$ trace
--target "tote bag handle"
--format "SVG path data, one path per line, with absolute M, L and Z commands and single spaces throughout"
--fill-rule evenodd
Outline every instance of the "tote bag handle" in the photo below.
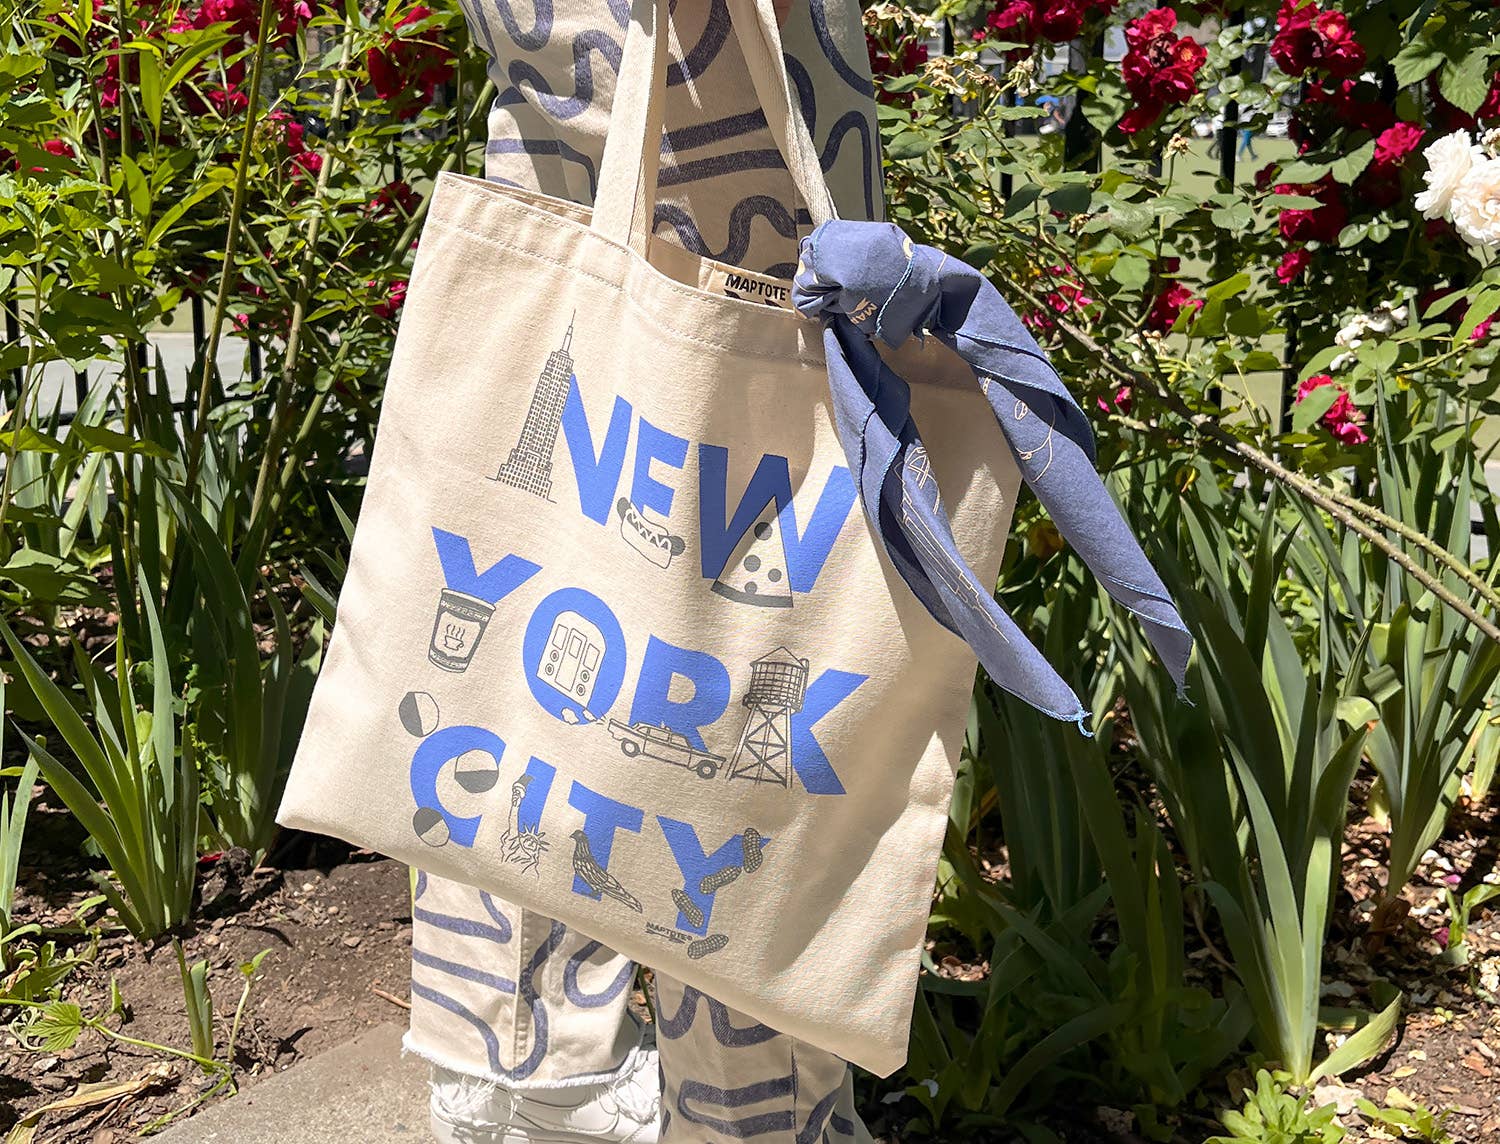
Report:
M 667 0 L 634 0 L 613 102 L 610 126 L 597 187 L 592 226 L 593 230 L 644 255 L 651 233 L 660 159 L 667 66 Z M 728 0 L 732 25 L 773 138 L 815 226 L 837 216 L 811 136 L 795 102 L 783 59 L 780 35 L 771 0 Z

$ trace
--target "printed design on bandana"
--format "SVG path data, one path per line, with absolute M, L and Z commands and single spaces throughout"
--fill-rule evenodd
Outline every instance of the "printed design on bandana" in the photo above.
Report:
M 550 354 L 536 385 L 518 441 L 492 479 L 545 500 L 551 500 L 552 460 L 573 373 L 573 360 L 570 353 L 574 327 L 571 320 L 560 347 Z

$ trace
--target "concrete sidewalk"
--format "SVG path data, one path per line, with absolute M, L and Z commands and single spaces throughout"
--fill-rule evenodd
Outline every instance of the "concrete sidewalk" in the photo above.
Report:
M 403 1059 L 399 1051 L 403 1026 L 390 1024 L 374 1028 L 349 1042 L 266 1079 L 153 1138 L 163 1144 L 327 1144 L 417 1144 L 431 1139 L 428 1123 L 427 1064 L 414 1057 Z

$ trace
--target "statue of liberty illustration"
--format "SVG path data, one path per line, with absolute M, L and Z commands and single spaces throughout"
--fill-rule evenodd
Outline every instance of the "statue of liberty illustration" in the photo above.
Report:
M 492 479 L 550 501 L 553 454 L 574 372 L 574 363 L 570 353 L 576 312 L 564 336 L 561 346 L 550 354 L 539 378 L 517 443 Z

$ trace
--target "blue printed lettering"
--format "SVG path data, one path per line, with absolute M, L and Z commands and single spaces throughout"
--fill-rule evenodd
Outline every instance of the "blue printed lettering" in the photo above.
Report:
M 792 492 L 788 459 L 771 453 L 762 457 L 731 517 L 727 517 L 728 449 L 719 446 L 699 445 L 701 572 L 706 579 L 719 577 L 738 542 L 768 503 L 776 503 L 787 560 L 789 584 L 794 591 L 805 593 L 811 591 L 854 504 L 857 490 L 849 470 L 839 465 L 832 468 L 804 533 L 799 527 Z
M 632 409 L 626 399 L 616 396 L 608 428 L 599 451 L 595 452 L 592 434 L 575 376 L 571 381 L 561 420 L 562 428 L 574 470 L 581 509 L 587 517 L 601 524 L 607 523 L 621 476 L 629 438 Z
M 807 688 L 801 709 L 791 715 L 791 744 L 792 764 L 805 789 L 812 795 L 842 795 L 846 790 L 813 733 L 813 727 L 856 690 L 869 677 L 830 668 L 822 672 Z
M 414 753 L 410 767 L 410 783 L 413 796 L 419 808 L 438 811 L 446 824 L 451 841 L 463 847 L 472 847 L 483 816 L 466 817 L 455 815 L 442 805 L 437 788 L 437 781 L 442 768 L 450 762 L 472 751 L 484 752 L 492 758 L 497 775 L 500 762 L 506 748 L 505 742 L 488 730 L 470 725 L 457 725 L 437 730 L 421 742 Z M 492 779 L 477 789 L 488 789 L 495 784 Z M 460 777 L 459 785 L 466 785 Z
M 631 724 L 643 723 L 667 727 L 683 735 L 700 751 L 707 749 L 700 729 L 717 721 L 727 709 L 731 693 L 730 676 L 724 665 L 712 655 L 676 646 L 651 636 L 648 641 L 633 699 L 630 717 Z M 691 684 L 694 693 L 683 701 L 668 698 L 673 678 L 680 678 Z
M 534 832 L 540 829 L 541 815 L 551 791 L 556 772 L 555 767 L 532 755 L 523 774 L 531 779 L 517 809 L 517 830 L 522 833 Z
M 686 915 L 679 912 L 676 923 L 678 929 L 700 934 L 706 933 L 712 913 L 716 891 L 704 893 L 701 888 L 704 878 L 725 869 L 741 865 L 744 859 L 743 834 L 733 835 L 710 856 L 705 853 L 696 831 L 691 824 L 658 815 L 657 820 L 683 876 L 683 891 L 702 913 L 702 924 L 694 925 Z M 770 838 L 762 837 L 761 846 L 769 844 Z
M 675 490 L 655 479 L 651 474 L 651 463 L 654 458 L 673 468 L 682 469 L 685 463 L 689 444 L 686 439 L 660 429 L 642 417 L 638 419 L 633 475 L 630 498 L 638 511 L 652 510 L 664 520 L 670 515 Z
M 482 573 L 477 570 L 468 538 L 433 527 L 432 532 L 445 584 L 448 588 L 482 600 L 493 605 L 542 570 L 539 565 L 513 554 L 507 555 Z

